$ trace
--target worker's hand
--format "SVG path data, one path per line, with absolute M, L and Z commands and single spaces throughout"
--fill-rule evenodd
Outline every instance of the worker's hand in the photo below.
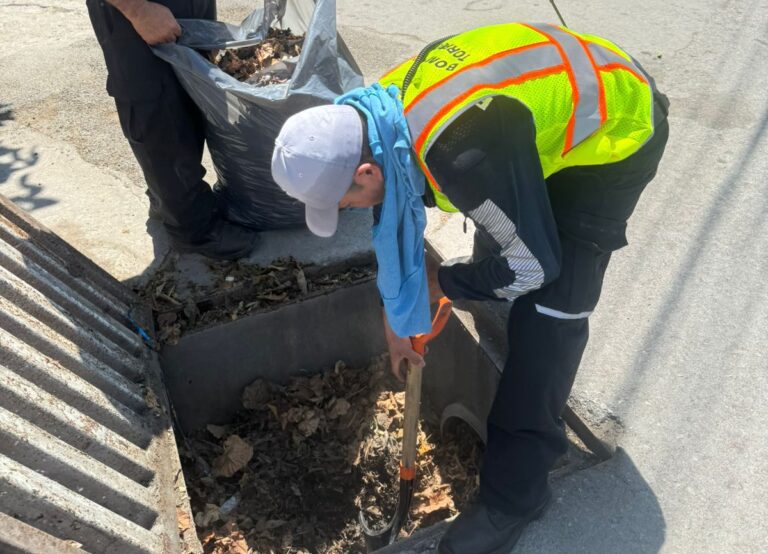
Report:
M 147 44 L 152 45 L 173 42 L 181 35 L 181 28 L 171 11 L 163 5 L 145 0 L 116 2 L 116 6 L 126 17 L 131 23 L 136 31 Z
M 429 298 L 430 304 L 434 304 L 445 295 L 441 288 L 438 277 L 438 272 L 440 268 L 440 263 L 425 253 L 427 277 L 429 292 Z
M 389 353 L 392 372 L 399 381 L 404 382 L 407 375 L 405 366 L 409 363 L 419 367 L 423 367 L 425 363 L 423 357 L 414 351 L 409 337 L 400 337 L 396 335 L 389 325 L 387 319 L 385 312 L 382 310 L 385 333 Z

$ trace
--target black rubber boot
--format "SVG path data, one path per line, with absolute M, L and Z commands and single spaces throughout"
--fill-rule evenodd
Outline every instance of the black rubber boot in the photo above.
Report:
M 524 516 L 512 516 L 489 507 L 477 501 L 460 514 L 450 526 L 448 530 L 439 543 L 438 554 L 508 554 L 516 544 L 527 524 L 541 517 L 548 507 L 552 496 L 551 492 L 548 488 L 546 494 L 539 506 L 530 513 Z

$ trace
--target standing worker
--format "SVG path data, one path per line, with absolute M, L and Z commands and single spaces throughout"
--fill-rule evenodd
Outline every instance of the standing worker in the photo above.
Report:
M 555 25 L 514 23 L 484 27 L 437 41 L 366 89 L 357 89 L 337 99 L 336 105 L 311 108 L 289 118 L 278 136 L 272 162 L 273 178 L 287 193 L 306 203 L 306 224 L 319 236 L 335 233 L 339 208 L 376 206 L 373 239 L 379 265 L 378 283 L 384 305 L 386 337 L 395 374 L 403 360 L 422 366 L 424 360 L 410 349 L 409 336 L 429 329 L 428 302 L 445 295 L 452 299 L 513 301 L 508 322 L 509 354 L 487 425 L 488 435 L 478 499 L 453 522 L 439 545 L 439 553 L 468 554 L 508 553 L 527 524 L 542 515 L 551 497 L 547 474 L 568 448 L 561 416 L 588 338 L 588 318 L 596 306 L 611 253 L 626 245 L 625 226 L 642 192 L 655 174 L 668 137 L 667 101 L 637 62 L 610 41 Z M 425 267 L 423 240 L 425 202 L 446 211 L 461 211 L 476 224 L 472 256 L 440 267 Z
M 182 32 L 176 18 L 215 18 L 216 0 L 86 0 L 95 34 L 103 51 L 108 73 L 107 92 L 114 97 L 122 129 L 144 174 L 150 200 L 150 216 L 161 219 L 175 249 L 182 252 L 192 252 L 219 259 L 234 259 L 248 255 L 253 249 L 257 236 L 256 232 L 225 220 L 210 187 L 203 179 L 205 171 L 201 164 L 205 137 L 204 118 L 179 83 L 171 67 L 152 53 L 149 46 L 174 41 Z

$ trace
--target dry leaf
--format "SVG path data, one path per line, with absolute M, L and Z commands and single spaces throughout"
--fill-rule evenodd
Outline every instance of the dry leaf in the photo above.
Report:
M 446 510 L 450 511 L 454 510 L 454 504 L 452 499 L 444 487 L 436 491 L 429 489 L 418 495 L 420 501 L 413 510 L 413 514 L 419 517 L 427 516 L 441 510 Z
M 157 323 L 160 327 L 164 327 L 172 324 L 176 322 L 177 317 L 176 313 L 172 312 L 165 312 L 167 313 L 162 313 L 157 316 Z
M 377 413 L 375 416 L 376 422 L 379 427 L 383 429 L 388 429 L 392 422 L 392 418 L 385 413 Z
M 296 379 L 292 381 L 288 388 L 288 394 L 292 401 L 308 401 L 312 399 L 314 395 L 314 393 L 305 379 L 301 378 L 302 379 Z
M 320 422 L 320 418 L 316 416 L 314 411 L 309 411 L 305 417 L 298 425 L 298 430 L 306 437 L 308 437 L 315 433 L 318 430 Z
M 263 409 L 265 405 L 271 397 L 272 393 L 272 386 L 265 380 L 259 379 L 246 387 L 243 391 L 242 396 L 242 404 L 246 409 L 255 410 Z
M 287 298 L 287 293 L 284 293 L 280 294 L 262 294 L 257 296 L 257 298 L 262 300 L 281 301 Z
M 202 540 L 202 544 L 206 547 L 205 551 L 211 554 L 248 554 L 249 548 L 242 531 L 240 531 L 235 522 L 228 522 L 216 533 L 211 532 L 206 534 Z
M 263 62 L 268 59 L 273 57 L 274 53 L 274 46 L 268 43 L 263 43 L 257 51 L 257 56 L 260 62 L 264 63 Z
M 212 468 L 213 474 L 218 477 L 230 477 L 246 466 L 253 456 L 253 448 L 246 442 L 237 435 L 231 435 L 224 443 L 224 453 L 213 461 Z
M 315 374 L 309 381 L 309 386 L 316 397 L 322 397 L 324 388 L 323 377 L 321 374 Z
M 192 527 L 192 523 L 188 512 L 180 507 L 177 506 L 177 524 L 180 535 Z
M 210 530 L 203 533 L 200 537 L 200 539 L 202 546 L 206 546 L 211 543 L 215 542 L 217 538 L 216 531 Z
M 304 295 L 308 294 L 308 287 L 306 277 L 302 269 L 300 268 L 296 270 L 296 278 L 298 286 L 302 293 Z
M 222 426 L 211 424 L 207 424 L 206 428 L 215 438 L 219 439 L 223 437 L 227 434 L 227 426 Z
M 195 300 L 190 299 L 185 302 L 183 310 L 184 314 L 188 320 L 190 326 L 194 326 L 195 323 L 200 315 L 200 311 Z
M 420 440 L 418 446 L 418 457 L 422 457 L 430 452 L 434 449 L 434 446 L 426 440 Z
M 337 398 L 328 414 L 328 418 L 332 420 L 347 414 L 351 406 L 347 400 L 343 398 Z
M 157 396 L 152 389 L 146 388 L 144 391 L 144 398 L 147 405 L 150 410 L 156 410 L 154 411 L 160 410 L 161 406 L 159 400 Z
M 213 523 L 220 519 L 220 514 L 218 505 L 207 503 L 203 511 L 196 513 L 194 521 L 197 526 L 203 528 L 209 527 Z
M 281 420 L 283 429 L 285 429 L 288 423 L 297 423 L 301 421 L 306 417 L 307 413 L 307 409 L 302 406 L 293 406 L 282 414 Z

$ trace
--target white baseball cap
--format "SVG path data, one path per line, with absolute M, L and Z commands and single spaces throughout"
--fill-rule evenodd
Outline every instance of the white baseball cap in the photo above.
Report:
M 271 166 L 273 179 L 288 195 L 305 203 L 305 215 L 308 228 L 315 234 L 322 237 L 330 237 L 335 233 L 338 221 L 338 203 L 352 184 L 354 173 L 360 162 L 362 143 L 362 124 L 357 109 L 347 105 L 324 105 L 304 110 L 288 118 L 276 139 Z

